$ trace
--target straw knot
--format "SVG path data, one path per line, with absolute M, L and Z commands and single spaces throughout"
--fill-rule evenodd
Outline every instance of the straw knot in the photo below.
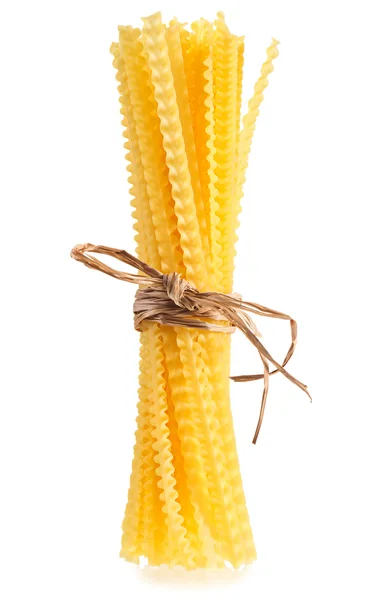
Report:
M 168 274 L 163 274 L 162 278 L 162 282 L 164 287 L 166 291 L 167 296 L 173 301 L 175 305 L 179 307 L 184 308 L 190 311 L 194 311 L 196 307 L 195 303 L 190 298 L 185 295 L 188 289 L 193 289 L 193 286 L 190 285 L 188 281 L 183 278 L 178 272 L 173 272 Z

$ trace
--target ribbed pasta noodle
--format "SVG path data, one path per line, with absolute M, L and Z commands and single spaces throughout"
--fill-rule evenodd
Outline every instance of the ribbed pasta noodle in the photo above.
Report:
M 216 29 L 215 34 L 214 67 L 215 93 L 215 144 L 216 152 L 215 156 L 217 181 L 216 185 L 218 192 L 217 200 L 219 207 L 219 224 L 220 236 L 219 241 L 221 248 L 220 254 L 222 263 L 222 279 L 221 283 L 223 290 L 227 293 L 232 292 L 233 268 L 233 255 L 231 223 L 232 206 L 234 199 L 234 191 L 236 147 L 237 99 L 237 63 L 238 55 L 237 40 L 229 31 L 224 21 L 223 14 L 218 12 L 218 17 L 215 22 Z
M 152 489 L 156 484 L 154 464 L 154 458 L 150 404 L 151 389 L 148 377 L 150 361 L 148 343 L 143 333 L 140 337 L 140 361 L 139 396 L 136 439 L 129 491 L 127 508 L 123 522 L 122 555 L 126 559 L 138 562 L 139 556 L 154 549 L 154 543 L 150 536 L 145 536 L 150 521 L 158 521 L 155 510 L 155 502 L 150 500 L 153 495 Z M 153 231 L 147 211 L 148 201 L 140 150 L 137 137 L 128 84 L 125 73 L 124 62 L 120 55 L 119 44 L 114 44 L 111 49 L 114 56 L 114 65 L 117 70 L 117 79 L 120 83 L 119 88 L 121 108 L 125 130 L 124 134 L 127 139 L 125 146 L 128 151 L 126 158 L 129 162 L 127 169 L 130 174 L 129 181 L 131 185 L 130 193 L 133 197 L 131 204 L 135 210 L 133 214 L 135 221 L 137 252 L 141 259 L 159 266 L 159 259 Z
M 248 110 L 246 114 L 243 118 L 243 129 L 240 136 L 239 161 L 239 167 L 237 179 L 236 202 L 239 205 L 242 195 L 242 188 L 245 181 L 249 155 L 257 118 L 259 114 L 259 109 L 264 97 L 263 92 L 268 85 L 268 76 L 274 70 L 273 61 L 278 55 L 278 41 L 273 39 L 271 44 L 267 50 L 267 60 L 262 64 L 261 74 L 254 87 L 254 94 L 248 104 Z

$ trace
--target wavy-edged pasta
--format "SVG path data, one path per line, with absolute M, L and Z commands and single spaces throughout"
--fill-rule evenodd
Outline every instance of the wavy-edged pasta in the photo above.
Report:
M 199 18 L 190 28 L 174 19 L 164 26 L 160 12 L 143 19 L 143 28 L 119 27 L 119 40 L 111 46 L 119 93 L 137 254 L 144 261 L 165 273 L 178 271 L 200 290 L 232 291 L 237 228 L 248 157 L 259 109 L 277 51 L 277 41 L 270 46 L 246 114 L 241 121 L 244 58 L 244 38 L 229 32 L 222 12 L 211 22 Z M 229 563 L 238 568 L 255 560 L 256 554 L 241 477 L 233 425 L 229 388 L 230 334 L 204 331 L 144 322 L 140 336 L 140 363 L 138 417 L 128 501 L 124 517 L 121 556 L 136 564 L 144 556 L 150 565 L 182 566 L 186 569 L 224 567 Z

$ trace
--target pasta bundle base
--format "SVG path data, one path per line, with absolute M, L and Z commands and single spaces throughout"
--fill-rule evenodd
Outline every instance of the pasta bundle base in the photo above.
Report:
M 199 18 L 189 29 L 174 19 L 165 25 L 159 12 L 143 19 L 141 28 L 119 26 L 119 40 L 111 46 L 119 93 L 138 258 L 163 274 L 178 273 L 198 292 L 219 292 L 230 295 L 232 291 L 238 221 L 249 153 L 259 109 L 277 51 L 277 41 L 273 40 L 245 116 L 241 119 L 244 53 L 244 38 L 229 32 L 223 13 L 219 12 L 214 23 Z M 167 324 L 144 319 L 140 326 L 140 361 L 138 415 L 131 477 L 123 526 L 121 557 L 138 565 L 143 557 L 151 565 L 181 566 L 186 569 L 240 567 L 254 562 L 256 554 L 241 477 L 233 425 L 229 388 L 230 348 L 229 322 L 222 316 L 206 313 L 205 328 L 180 326 L 178 321 Z M 105 247 L 96 247 L 99 252 L 110 254 Z M 119 278 L 119 272 L 104 270 Z
M 273 40 L 241 128 L 241 104 L 244 40 L 230 32 L 220 12 L 213 24 L 201 18 L 188 29 L 175 19 L 165 26 L 159 13 L 143 19 L 143 28 L 119 27 L 119 40 L 112 47 L 125 133 L 128 167 L 134 213 L 138 258 L 165 273 L 176 271 L 202 291 L 210 289 L 228 293 L 232 291 L 236 235 L 247 160 L 259 108 L 277 50 L 277 42 Z M 150 565 L 182 566 L 186 568 L 220 568 L 230 564 L 235 568 L 251 563 L 256 556 L 237 455 L 229 392 L 230 334 L 195 330 L 144 322 L 141 338 L 138 416 L 133 465 L 123 529 L 121 557 L 136 564 L 144 556 Z

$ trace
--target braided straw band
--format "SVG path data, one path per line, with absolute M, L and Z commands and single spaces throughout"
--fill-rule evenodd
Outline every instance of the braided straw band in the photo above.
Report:
M 188 327 L 218 332 L 232 333 L 238 327 L 257 350 L 263 363 L 263 374 L 230 377 L 234 381 L 251 381 L 264 379 L 264 387 L 259 418 L 253 441 L 257 441 L 264 414 L 270 375 L 279 372 L 305 392 L 311 398 L 306 385 L 295 378 L 284 368 L 292 356 L 297 342 L 297 323 L 289 316 L 261 305 L 243 301 L 241 297 L 235 294 L 225 294 L 217 292 L 199 292 L 196 288 L 177 273 L 164 274 L 125 251 L 104 246 L 96 246 L 91 244 L 75 245 L 71 253 L 71 257 L 87 266 L 121 280 L 145 286 L 137 290 L 133 309 L 135 330 L 141 331 L 142 321 L 153 321 L 164 325 Z M 278 363 L 258 339 L 259 333 L 253 321 L 248 313 L 290 321 L 291 333 L 291 344 L 282 364 Z M 116 270 L 88 254 L 88 252 L 111 256 L 133 267 L 144 274 L 131 274 Z M 230 322 L 228 326 L 205 321 L 200 319 L 207 319 Z M 269 362 L 276 368 L 269 372 Z

